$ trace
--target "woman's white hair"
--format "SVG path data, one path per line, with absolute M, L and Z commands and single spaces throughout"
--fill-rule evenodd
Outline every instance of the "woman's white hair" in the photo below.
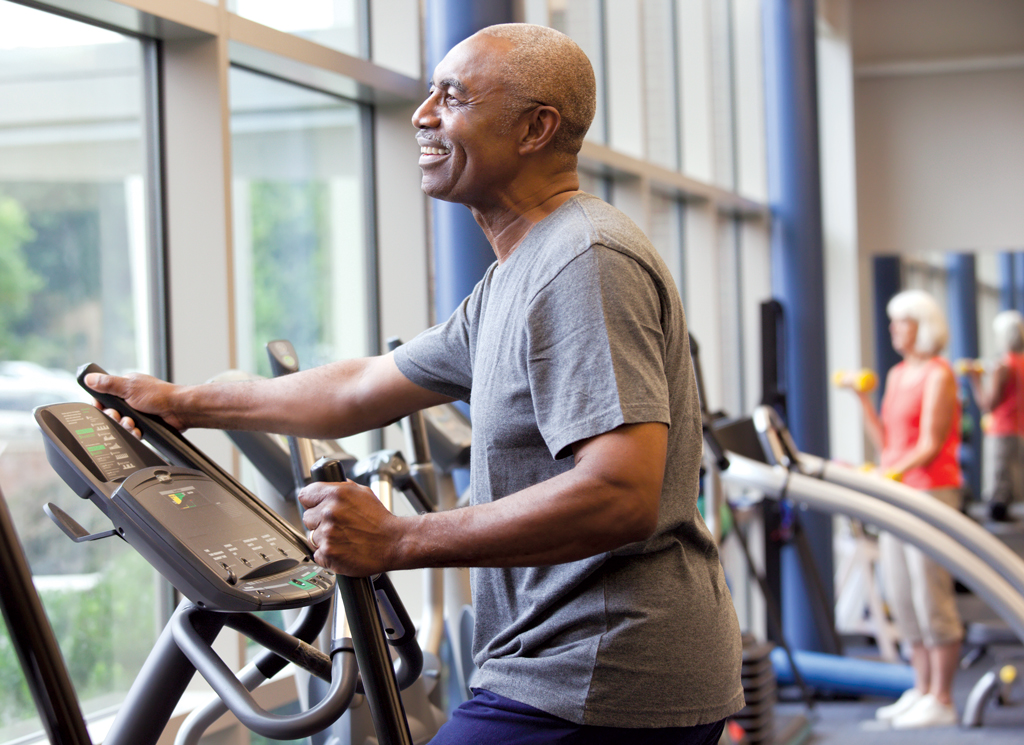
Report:
M 993 321 L 993 327 L 997 349 L 1002 354 L 1008 352 L 1019 352 L 1024 351 L 1024 316 L 1016 310 L 1006 310 L 997 314 Z
M 936 355 L 944 348 L 948 340 L 948 326 L 942 309 L 930 294 L 922 290 L 913 289 L 901 292 L 894 296 L 887 305 L 887 315 L 892 320 L 915 320 L 917 327 L 914 349 L 919 355 Z

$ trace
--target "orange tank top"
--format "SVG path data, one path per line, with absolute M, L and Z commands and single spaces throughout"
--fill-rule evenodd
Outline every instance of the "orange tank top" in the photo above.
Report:
M 920 422 L 923 404 L 924 384 L 928 376 L 939 366 L 949 369 L 949 364 L 942 357 L 934 357 L 919 368 L 912 368 L 902 362 L 894 367 L 889 377 L 881 408 L 881 418 L 884 430 L 885 444 L 881 457 L 882 468 L 888 467 L 902 458 L 914 448 L 920 436 Z M 903 484 L 920 489 L 932 489 L 944 487 L 959 487 L 961 483 L 961 473 L 958 461 L 958 452 L 960 441 L 960 405 L 957 401 L 949 432 L 939 452 L 931 462 L 909 470 L 903 474 Z
M 1020 400 L 1024 392 L 1024 355 L 1008 352 L 1003 359 L 1003 363 L 1008 367 L 1008 375 L 1001 392 L 1000 401 L 992 410 L 988 434 L 1000 436 L 1006 436 L 1018 434 L 1024 434 L 1024 401 Z

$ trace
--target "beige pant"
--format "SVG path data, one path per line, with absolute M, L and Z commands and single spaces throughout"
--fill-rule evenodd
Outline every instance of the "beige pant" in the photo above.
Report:
M 1024 440 L 1017 435 L 989 436 L 985 444 L 992 446 L 993 474 L 992 485 L 985 495 L 986 501 L 1007 505 L 1016 502 L 1024 502 L 1024 452 Z
M 883 531 L 879 537 L 879 559 L 886 599 L 901 638 L 906 642 L 933 647 L 960 641 L 964 635 L 955 599 L 954 579 L 944 568 L 915 547 Z M 962 493 L 957 488 L 943 488 L 927 492 L 951 508 L 958 510 Z

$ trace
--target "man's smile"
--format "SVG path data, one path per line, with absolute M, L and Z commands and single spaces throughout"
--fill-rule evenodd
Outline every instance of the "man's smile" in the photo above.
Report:
M 421 165 L 433 162 L 451 154 L 451 149 L 439 144 L 428 144 L 420 143 L 420 153 L 419 162 Z

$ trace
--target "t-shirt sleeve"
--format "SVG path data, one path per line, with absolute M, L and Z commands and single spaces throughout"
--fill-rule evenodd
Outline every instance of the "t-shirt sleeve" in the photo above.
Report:
M 476 313 L 477 306 L 476 293 L 465 299 L 447 321 L 424 331 L 395 350 L 395 361 L 400 371 L 411 381 L 429 390 L 454 398 L 469 402 L 472 384 L 471 337 L 472 320 Z
M 572 443 L 610 431 L 624 424 L 648 422 L 671 423 L 665 360 L 666 347 L 659 291 L 652 277 L 637 261 L 615 250 L 596 245 L 572 261 L 530 302 L 528 332 L 530 384 L 538 427 L 554 458 L 568 457 Z

